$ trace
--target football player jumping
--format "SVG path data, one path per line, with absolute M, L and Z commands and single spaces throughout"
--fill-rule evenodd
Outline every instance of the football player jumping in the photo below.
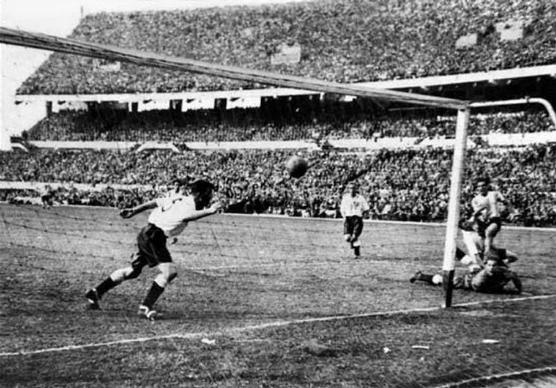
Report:
M 167 238 L 176 236 L 181 233 L 190 221 L 194 221 L 214 214 L 221 208 L 221 204 L 217 202 L 209 207 L 213 195 L 214 187 L 210 182 L 203 180 L 197 180 L 189 185 L 190 195 L 186 195 L 187 186 L 182 186 L 182 191 L 177 190 L 172 192 L 168 195 L 132 208 L 124 209 L 119 213 L 122 218 L 129 218 L 146 210 L 153 209 L 148 218 L 148 224 L 142 228 L 137 237 L 138 252 L 133 255 L 134 259 L 129 266 L 118 269 L 94 288 L 87 291 L 86 295 L 90 309 L 100 309 L 99 301 L 106 292 L 127 280 L 137 278 L 145 266 L 156 267 L 159 271 L 153 282 L 151 287 L 139 308 L 138 314 L 151 320 L 155 320 L 156 312 L 152 307 L 163 292 L 166 286 L 178 275 L 167 247 Z

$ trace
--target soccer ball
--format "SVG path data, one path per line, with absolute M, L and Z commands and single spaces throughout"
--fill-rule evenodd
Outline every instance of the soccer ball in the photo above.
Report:
M 292 156 L 286 163 L 286 168 L 290 176 L 294 178 L 299 178 L 303 176 L 306 172 L 308 168 L 308 164 L 306 160 L 298 156 Z

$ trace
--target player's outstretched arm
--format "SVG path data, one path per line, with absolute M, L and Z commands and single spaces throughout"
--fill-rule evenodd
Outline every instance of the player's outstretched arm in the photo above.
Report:
M 515 288 L 515 292 L 519 295 L 522 291 L 522 285 L 521 281 L 516 273 L 512 271 L 509 271 L 508 275 L 507 275 L 509 279 L 513 284 Z
M 193 212 L 188 216 L 182 219 L 182 222 L 186 222 L 193 221 L 212 215 L 216 213 L 221 209 L 222 209 L 222 205 L 220 202 L 216 202 L 213 204 L 208 208 Z
M 130 218 L 137 214 L 138 214 L 146 210 L 155 208 L 157 205 L 156 201 L 153 200 L 142 204 L 132 208 L 127 208 L 120 211 L 120 216 L 123 218 Z
M 517 274 L 514 273 L 514 277 L 512 279 L 514 285 L 517 293 L 520 294 L 522 291 L 522 285 L 521 281 L 517 275 Z

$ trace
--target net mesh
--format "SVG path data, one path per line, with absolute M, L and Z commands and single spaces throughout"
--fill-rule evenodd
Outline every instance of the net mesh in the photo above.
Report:
M 0 348 L 0 364 L 7 382 L 23 383 L 31 370 L 40 371 L 33 382 L 111 382 L 171 385 L 188 381 L 200 385 L 241 385 L 250 384 L 316 385 L 425 386 L 495 386 L 499 384 L 551 384 L 554 380 L 554 275 L 552 229 L 503 229 L 499 242 L 521 254 L 514 268 L 524 280 L 524 295 L 486 295 L 456 290 L 453 310 L 441 312 L 442 289 L 408 282 L 416 270 L 434 273 L 440 268 L 443 244 L 445 219 L 452 152 L 449 141 L 456 125 L 454 116 L 440 109 L 387 111 L 369 101 L 347 101 L 314 95 L 261 100 L 256 107 L 225 109 L 184 109 L 168 99 L 160 103 L 168 108 L 140 110 L 139 104 L 70 106 L 69 102 L 53 102 L 49 116 L 36 123 L 20 141 L 30 152 L 1 153 L 2 176 L 0 244 L 5 312 L 0 316 L 8 339 Z M 264 213 L 272 217 L 225 214 L 192 224 L 171 248 L 180 276 L 160 301 L 167 318 L 154 328 L 132 318 L 139 295 L 148 289 L 152 273 L 123 286 L 103 300 L 101 315 L 83 311 L 85 289 L 128 261 L 145 216 L 125 221 L 118 217 L 117 208 L 136 205 L 169 190 L 173 177 L 205 177 L 218 182 L 219 195 L 241 213 Z M 514 206 L 514 224 L 549 227 L 555 223 L 552 168 L 556 152 L 547 144 L 508 149 L 496 148 L 496 139 L 505 135 L 555 131 L 546 114 L 538 110 L 520 109 L 471 116 L 470 135 L 477 147 L 469 150 L 465 183 L 482 173 L 492 176 Z M 349 245 L 344 242 L 337 208 L 343 182 L 356 175 L 371 204 L 373 222 L 365 222 L 361 259 L 354 261 Z M 263 140 L 299 142 L 304 147 L 291 149 L 195 151 L 191 144 Z M 34 141 L 123 141 L 110 150 L 81 149 L 75 150 L 32 149 Z M 302 180 L 292 180 L 285 173 L 282 162 L 295 153 L 307 158 L 313 166 Z M 169 141 L 176 149 L 136 152 L 140 143 Z M 28 119 L 22 104 L 15 106 L 14 124 Z M 24 65 L 26 49 L 10 57 L 11 66 Z M 463 184 L 462 211 L 472 194 L 472 186 Z M 354 140 L 374 149 L 352 147 Z M 165 374 L 157 360 L 164 360 L 164 368 L 176 373 Z M 54 206 L 40 199 L 45 193 Z

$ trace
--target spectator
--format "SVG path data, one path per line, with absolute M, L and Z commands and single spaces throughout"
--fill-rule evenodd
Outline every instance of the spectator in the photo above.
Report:
M 71 188 L 56 191 L 52 200 L 62 203 L 89 203 L 108 206 L 127 207 L 153 198 L 157 194 L 153 187 L 161 187 L 175 176 L 204 177 L 217 183 L 220 195 L 236 205 L 236 211 L 301 215 L 302 212 L 315 215 L 315 208 L 320 208 L 320 214 L 332 215 L 337 209 L 338 188 L 346 171 L 360 171 L 367 168 L 368 172 L 359 178 L 360 191 L 368 201 L 374 218 L 422 221 L 436 221 L 446 219 L 452 152 L 446 149 L 421 149 L 385 150 L 363 155 L 333 151 L 308 153 L 304 155 L 312 166 L 303 179 L 290 180 L 282 166 L 292 151 L 278 150 L 258 150 L 191 152 L 176 155 L 168 151 L 157 151 L 141 153 L 112 151 L 71 150 L 36 150 L 29 153 L 16 152 L 0 154 L 0 164 L 4 167 L 0 180 L 43 182 L 72 182 L 93 185 L 143 185 L 142 189 L 138 188 L 126 191 L 118 189 L 84 192 Z M 467 152 L 465 182 L 470 182 L 480 174 L 486 173 L 497 178 L 494 184 L 506 197 L 516 210 L 512 221 L 528 225 L 556 225 L 556 175 L 553 167 L 556 161 L 556 149 L 550 145 L 536 145 L 521 149 L 472 149 Z M 474 194 L 471 185 L 467 184 L 462 189 L 462 213 Z M 485 160 L 497 160 L 484 171 Z M 4 201 L 14 194 L 3 192 Z
M 451 0 L 435 3 L 412 0 L 408 2 L 385 2 L 340 0 L 244 7 L 227 7 L 174 11 L 90 14 L 83 18 L 70 37 L 76 39 L 221 64 L 225 64 L 344 83 L 468 73 L 555 63 L 556 54 L 554 20 L 550 3 L 543 0 L 521 0 L 508 2 L 469 0 L 463 7 L 460 0 Z M 159 93 L 245 89 L 261 87 L 257 84 L 185 72 L 115 63 L 56 53 L 18 89 L 18 94 L 76 94 Z M 517 17 L 523 20 L 526 37 L 512 41 L 503 41 L 491 26 Z M 294 42 L 300 49 L 299 56 L 288 63 L 276 64 L 273 59 L 283 45 Z M 457 38 L 472 33 L 481 34 L 477 44 L 461 49 L 456 48 Z

